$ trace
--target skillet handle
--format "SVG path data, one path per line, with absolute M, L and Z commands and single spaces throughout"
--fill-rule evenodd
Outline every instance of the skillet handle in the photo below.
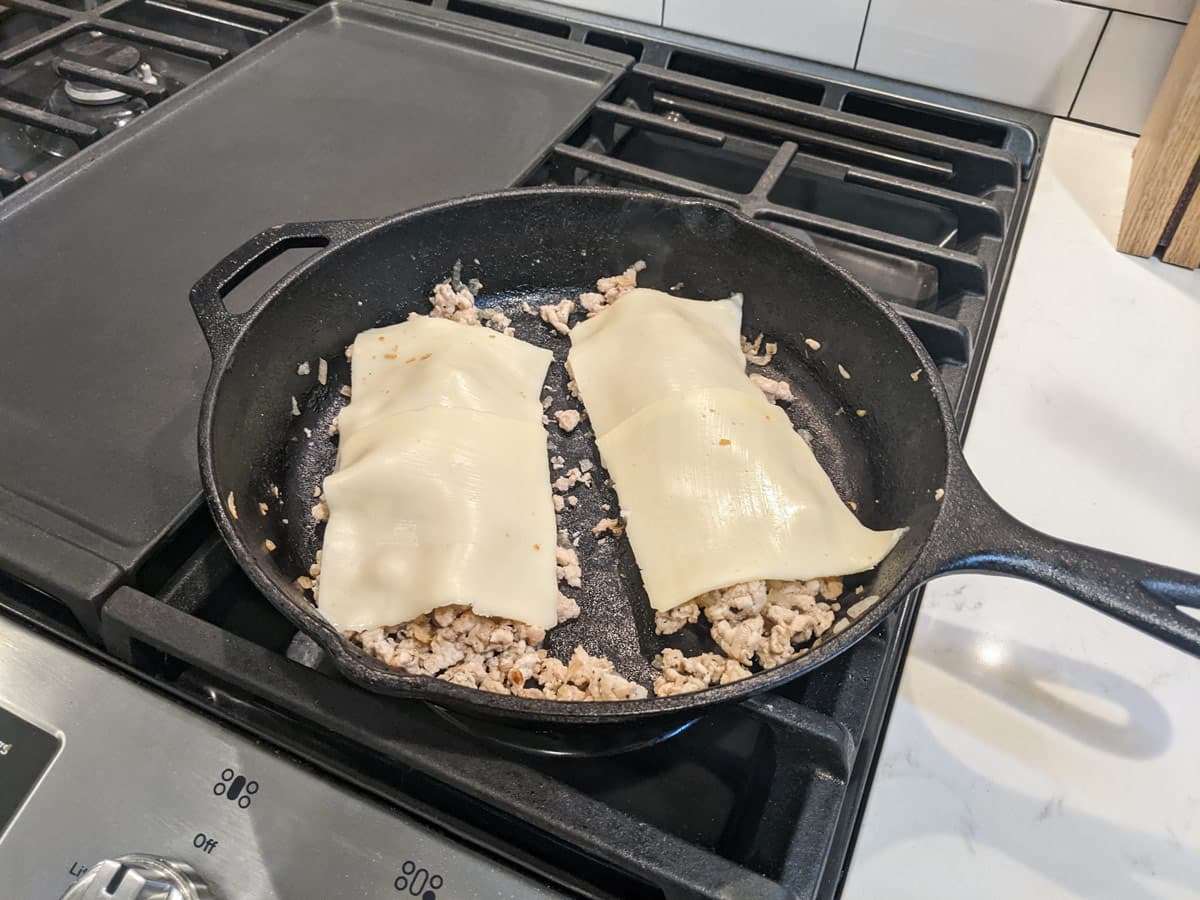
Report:
M 1049 587 L 1200 658 L 1200 620 L 1182 612 L 1181 607 L 1200 608 L 1200 575 L 1057 539 L 1025 525 L 1000 507 L 979 483 L 964 461 L 959 459 L 947 484 L 942 510 L 930 540 L 932 575 L 956 572 L 988 572 L 1017 577 Z
M 220 359 L 239 336 L 253 312 L 230 313 L 222 301 L 236 287 L 264 265 L 287 250 L 299 248 L 320 249 L 341 241 L 360 231 L 366 222 L 350 220 L 285 224 L 268 228 L 248 240 L 217 263 L 195 283 L 190 292 L 190 300 L 195 316 L 215 359 Z

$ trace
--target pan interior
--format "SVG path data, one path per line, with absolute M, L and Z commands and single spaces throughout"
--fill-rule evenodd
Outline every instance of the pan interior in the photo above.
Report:
M 547 382 L 556 409 L 580 407 L 567 393 L 564 362 L 570 340 L 522 310 L 593 289 L 596 278 L 618 273 L 639 258 L 648 264 L 638 284 L 700 299 L 718 299 L 738 290 L 745 295 L 744 335 L 777 342 L 780 350 L 762 374 L 788 380 L 798 399 L 785 407 L 795 426 L 811 434 L 813 450 L 840 492 L 870 527 L 911 526 L 908 535 L 876 571 L 846 581 L 882 598 L 894 587 L 922 547 L 936 513 L 935 489 L 943 484 L 946 466 L 945 433 L 935 397 L 920 359 L 896 325 L 855 284 L 810 251 L 715 206 L 641 195 L 557 193 L 528 196 L 504 195 L 394 220 L 325 255 L 277 287 L 236 349 L 217 395 L 213 419 L 213 463 L 219 495 L 234 491 L 240 517 L 233 524 L 244 550 L 290 602 L 292 618 L 317 629 L 325 624 L 293 582 L 314 560 L 323 529 L 313 518 L 314 489 L 333 467 L 337 450 L 327 428 L 347 399 L 338 390 L 350 380 L 344 351 L 360 330 L 401 321 L 411 312 L 427 312 L 430 289 L 462 260 L 462 278 L 482 281 L 478 304 L 507 312 L 519 337 L 556 354 Z M 559 516 L 559 527 L 578 537 L 584 589 L 566 591 L 580 601 L 581 617 L 549 632 L 546 647 L 565 658 L 577 644 L 612 660 L 622 674 L 648 684 L 653 678 L 652 658 L 668 645 L 693 653 L 715 649 L 702 622 L 670 637 L 658 636 L 627 540 L 597 540 L 590 527 L 617 509 L 586 419 L 571 435 L 549 425 L 548 457 L 562 455 L 568 468 L 590 458 L 600 471 L 594 487 L 572 489 L 580 504 Z M 330 364 L 327 384 L 317 383 L 318 358 Z M 311 373 L 300 376 L 296 368 L 307 360 Z M 836 641 L 852 640 L 853 627 Z

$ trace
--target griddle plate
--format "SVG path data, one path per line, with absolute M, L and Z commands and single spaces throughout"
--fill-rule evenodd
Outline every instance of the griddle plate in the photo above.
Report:
M 4 261 L 0 295 L 0 568 L 63 599 L 101 597 L 199 504 L 196 433 L 199 398 L 209 370 L 209 355 L 186 299 L 191 284 L 228 251 L 264 227 L 287 221 L 378 217 L 440 199 L 514 185 L 586 114 L 626 68 L 628 57 L 439 11 L 386 9 L 336 3 L 320 8 L 118 133 L 91 147 L 0 206 L 0 244 Z

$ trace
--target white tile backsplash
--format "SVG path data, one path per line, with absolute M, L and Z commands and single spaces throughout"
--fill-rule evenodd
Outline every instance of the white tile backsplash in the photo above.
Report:
M 1195 4 L 1195 0 L 1086 0 L 1089 4 L 1107 8 L 1163 18 L 1186 23 L 1191 15 Z
M 662 23 L 663 0 L 551 0 L 560 5 L 568 6 L 580 9 L 657 25 Z
M 1103 34 L 1071 113 L 1073 118 L 1136 133 L 1140 133 L 1185 29 L 1185 25 L 1115 11 Z
M 853 67 L 869 0 L 740 0 L 665 0 L 663 24 L 667 27 L 792 56 L 848 67 Z
M 861 70 L 1065 116 L 1077 91 L 1108 12 L 1090 7 L 1051 0 L 872 0 L 857 67 Z M 668 15 L 674 0 L 667 0 Z

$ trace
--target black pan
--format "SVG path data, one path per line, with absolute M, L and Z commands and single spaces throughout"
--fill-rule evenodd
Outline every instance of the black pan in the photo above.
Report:
M 383 220 L 282 225 L 259 234 L 222 261 L 195 285 L 190 299 L 215 359 L 200 418 L 199 445 L 204 488 L 221 533 L 246 573 L 278 609 L 325 648 L 344 677 L 367 688 L 512 723 L 570 726 L 676 721 L 780 685 L 827 662 L 868 633 L 911 591 L 938 574 L 986 570 L 1042 583 L 1195 655 L 1200 655 L 1200 623 L 1176 607 L 1200 605 L 1200 576 L 1053 539 L 1014 520 L 983 491 L 963 460 L 948 402 L 931 359 L 901 319 L 872 293 L 811 249 L 719 205 L 637 191 L 553 188 L 502 192 L 434 205 Z M 781 350 L 765 373 L 789 380 L 799 399 L 787 408 L 796 426 L 812 433 L 815 452 L 841 493 L 871 527 L 910 526 L 906 536 L 876 571 L 846 581 L 882 598 L 868 613 L 800 659 L 733 684 L 683 696 L 611 703 L 564 703 L 495 695 L 391 669 L 341 638 L 292 582 L 314 559 L 322 534 L 310 515 L 313 488 L 333 467 L 337 446 L 326 436 L 329 422 L 346 401 L 338 389 L 350 379 L 343 349 L 363 330 L 403 320 L 410 311 L 428 311 L 427 296 L 461 258 L 464 276 L 484 281 L 480 302 L 510 311 L 519 336 L 565 357 L 569 341 L 519 309 L 578 293 L 641 258 L 648 263 L 639 284 L 701 299 L 745 293 L 744 334 L 765 333 Z M 712 648 L 702 625 L 670 638 L 657 637 L 633 557 L 624 541 L 596 544 L 588 529 L 616 499 L 602 487 L 578 490 L 580 509 L 562 523 L 586 535 L 579 551 L 585 567 L 580 619 L 550 631 L 546 647 L 563 657 L 578 643 L 613 660 L 620 672 L 649 684 L 652 658 L 666 645 L 694 652 Z M 325 247 L 277 283 L 247 313 L 230 314 L 220 298 L 274 255 L 298 247 Z M 550 427 L 551 454 L 598 459 L 586 426 L 567 437 Z M 562 367 L 555 365 L 550 379 L 556 398 L 566 397 Z M 316 384 L 316 357 L 330 360 L 329 384 Z M 314 375 L 296 374 L 301 360 L 310 360 Z M 226 506 L 231 491 L 239 509 L 236 521 Z M 804 342 L 811 336 L 822 344 L 814 353 Z M 838 375 L 839 362 L 853 374 L 849 381 Z M 292 396 L 302 411 L 292 416 Z

